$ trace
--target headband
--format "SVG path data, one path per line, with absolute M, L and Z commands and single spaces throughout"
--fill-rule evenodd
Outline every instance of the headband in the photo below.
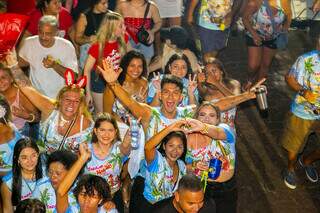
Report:
M 77 82 L 75 82 L 74 71 L 69 68 L 67 68 L 64 75 L 66 83 L 67 86 L 74 87 L 82 88 L 86 85 L 87 79 L 87 77 L 86 76 L 82 76 Z

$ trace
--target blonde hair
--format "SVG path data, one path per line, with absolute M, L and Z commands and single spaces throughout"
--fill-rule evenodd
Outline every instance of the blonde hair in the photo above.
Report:
M 56 108 L 59 108 L 60 106 L 61 101 L 63 96 L 66 92 L 72 92 L 79 93 L 80 95 L 80 99 L 79 112 L 78 110 L 79 115 L 83 115 L 87 118 L 91 120 L 92 120 L 92 118 L 91 114 L 88 109 L 85 98 L 85 94 L 84 89 L 78 87 L 74 85 L 70 86 L 64 86 L 59 92 L 57 96 L 55 104 Z
M 126 53 L 126 44 L 124 38 L 124 36 L 116 37 L 115 38 L 114 32 L 122 20 L 123 22 L 123 17 L 118 13 L 109 11 L 104 17 L 104 18 L 97 33 L 97 41 L 99 45 L 99 55 L 98 62 L 100 62 L 103 54 L 102 55 L 103 51 L 106 41 L 107 42 L 111 40 L 116 40 L 118 43 L 119 47 L 119 51 L 122 56 Z

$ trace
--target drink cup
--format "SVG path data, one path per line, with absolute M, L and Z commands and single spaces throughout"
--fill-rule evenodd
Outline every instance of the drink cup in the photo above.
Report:
M 256 98 L 258 105 L 259 109 L 262 110 L 267 110 L 268 106 L 266 92 L 266 88 L 263 86 L 257 88 L 255 94 L 256 92 Z
M 217 158 L 214 158 L 210 160 L 209 167 L 208 177 L 213 180 L 215 180 L 219 177 L 221 170 L 222 162 L 221 160 Z

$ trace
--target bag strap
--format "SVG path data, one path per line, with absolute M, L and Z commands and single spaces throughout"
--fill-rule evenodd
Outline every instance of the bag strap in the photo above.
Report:
M 148 1 L 144 15 L 143 21 L 141 27 L 145 27 L 144 26 L 148 12 L 149 12 L 150 4 L 150 2 Z
M 69 125 L 67 130 L 63 137 L 63 138 L 59 145 L 58 150 L 61 150 L 65 143 L 66 139 L 68 136 L 71 130 L 74 125 L 77 118 L 77 114 L 74 119 L 72 121 L 70 125 Z

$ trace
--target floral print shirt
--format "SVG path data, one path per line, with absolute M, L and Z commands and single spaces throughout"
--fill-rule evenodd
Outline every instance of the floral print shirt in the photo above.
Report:
M 127 158 L 127 157 L 122 155 L 119 147 L 121 143 L 119 140 L 118 142 L 114 143 L 110 151 L 110 152 L 106 158 L 102 159 L 95 155 L 92 144 L 89 144 L 89 148 L 91 151 L 91 157 L 90 161 L 88 161 L 85 167 L 85 173 L 88 173 L 100 176 L 106 179 L 109 185 L 110 185 L 111 193 L 113 194 L 119 190 L 121 185 L 120 179 L 120 175 L 123 164 Z
M 235 135 L 233 130 L 226 124 L 221 124 L 217 125 L 222 128 L 226 134 L 226 140 L 220 141 L 222 140 L 212 140 L 211 144 L 209 146 L 200 148 L 198 149 L 192 149 L 188 148 L 186 156 L 186 160 L 185 158 L 187 164 L 192 164 L 192 162 L 197 161 L 201 161 L 205 162 L 209 164 L 210 160 L 213 158 L 217 158 L 221 160 L 222 161 L 222 165 L 221 169 L 226 171 L 231 170 L 235 168 L 235 159 L 236 155 L 235 142 Z M 200 176 L 201 176 L 201 171 L 196 169 L 195 171 L 195 175 Z
M 76 205 L 70 206 L 67 208 L 66 213 L 79 213 L 80 211 L 80 207 L 78 203 Z M 112 209 L 108 211 L 107 211 L 102 207 L 104 206 L 100 207 L 99 206 L 97 213 L 118 213 L 117 209 Z
M 156 134 L 164 128 L 168 126 L 179 119 L 186 118 L 192 118 L 193 114 L 193 105 L 188 105 L 190 106 L 182 107 L 177 107 L 177 113 L 176 118 L 172 119 L 169 119 L 164 116 L 161 111 L 161 108 L 159 107 L 152 107 L 152 114 L 146 136 L 146 140 L 149 140 L 152 136 Z
M 14 136 L 11 140 L 6 143 L 0 144 L 0 172 L 7 172 L 11 171 L 12 167 L 12 164 L 14 147 L 18 140 L 20 140 L 22 137 L 18 130 L 14 127 L 12 127 L 14 132 Z
M 199 11 L 199 19 L 198 24 L 202 27 L 213 30 L 219 30 L 224 31 L 224 28 L 225 18 L 231 11 L 233 3 L 233 0 L 201 0 L 201 5 Z
M 276 14 L 274 14 L 275 29 L 274 31 L 271 19 L 271 18 L 267 11 L 267 7 L 265 1 L 269 1 L 268 0 L 264 0 L 261 6 L 257 12 L 252 16 L 252 25 L 259 35 L 264 40 L 271 40 L 275 39 L 282 30 L 282 27 L 285 20 L 286 16 L 283 9 L 281 7 L 281 0 L 277 0 L 277 10 Z M 251 38 L 252 36 L 248 31 L 247 33 Z
M 58 134 L 59 112 L 58 110 L 54 110 L 50 115 L 45 121 L 41 123 L 40 130 L 41 141 L 37 144 L 41 147 L 45 148 L 46 151 L 50 153 L 54 151 L 58 150 L 60 144 L 63 138 L 63 135 Z M 90 126 L 87 128 L 78 133 L 73 135 L 66 138 L 63 148 L 70 151 L 77 152 L 80 144 L 84 142 L 91 141 L 91 135 L 93 127 L 93 121 Z
M 21 198 L 21 200 L 25 200 L 26 199 L 35 197 L 33 195 L 33 194 L 36 189 L 37 185 L 37 181 L 27 180 L 22 178 Z M 5 183 L 9 190 L 12 191 L 12 182 L 13 176 L 12 172 L 10 172 L 2 178 L 3 183 Z
M 56 209 L 56 196 L 55 191 L 51 184 L 50 179 L 47 177 L 43 177 L 39 182 L 35 191 L 34 192 L 33 197 L 37 198 L 38 199 L 43 203 L 46 205 L 46 213 L 53 213 L 57 212 Z M 75 197 L 73 194 L 72 190 L 73 189 L 69 190 L 68 195 L 69 206 L 77 205 L 77 202 Z
M 310 52 L 306 53 L 298 58 L 290 70 L 288 75 L 292 75 L 301 86 L 305 89 L 311 90 L 315 95 L 316 93 L 316 98 L 313 103 L 308 102 L 305 98 L 297 93 L 291 105 L 291 112 L 297 116 L 303 119 L 310 120 L 320 120 L 320 115 L 315 114 L 315 110 L 320 110 L 320 50 L 315 50 Z
M 150 203 L 155 203 L 166 198 L 171 197 L 176 190 L 178 185 L 179 180 L 186 174 L 186 166 L 184 162 L 180 160 L 177 160 L 179 171 L 178 177 L 176 183 L 174 182 L 173 177 L 173 172 L 168 163 L 166 159 L 161 154 L 159 151 L 156 151 L 155 159 L 151 163 L 147 165 L 145 181 L 144 196 Z

